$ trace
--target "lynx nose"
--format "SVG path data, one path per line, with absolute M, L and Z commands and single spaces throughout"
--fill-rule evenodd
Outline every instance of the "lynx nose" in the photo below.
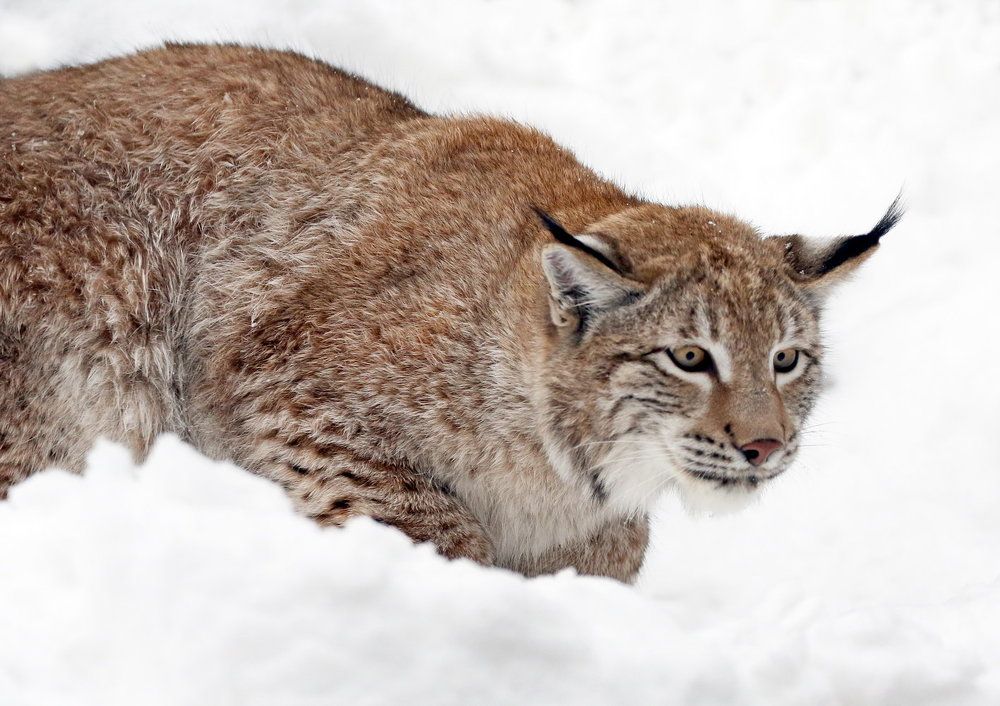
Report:
M 784 445 L 780 441 L 773 439 L 758 439 L 740 447 L 740 450 L 748 461 L 755 466 L 760 466 L 776 451 Z

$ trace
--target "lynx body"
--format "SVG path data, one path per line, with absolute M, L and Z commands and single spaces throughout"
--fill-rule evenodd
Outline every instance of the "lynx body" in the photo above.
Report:
M 646 512 L 655 497 L 673 486 L 690 497 L 743 497 L 788 466 L 820 383 L 819 307 L 825 289 L 865 258 L 896 219 L 894 210 L 869 234 L 813 244 L 796 236 L 764 238 L 741 221 L 700 208 L 670 208 L 633 198 L 591 172 L 542 133 L 503 120 L 429 116 L 398 95 L 297 54 L 233 46 L 171 45 L 125 58 L 0 81 L 0 498 L 16 482 L 49 465 L 77 469 L 99 435 L 125 443 L 141 458 L 159 433 L 175 432 L 211 457 L 231 460 L 284 486 L 305 515 L 333 526 L 358 513 L 391 524 L 446 553 L 535 575 L 567 567 L 630 581 L 641 565 L 647 539 Z

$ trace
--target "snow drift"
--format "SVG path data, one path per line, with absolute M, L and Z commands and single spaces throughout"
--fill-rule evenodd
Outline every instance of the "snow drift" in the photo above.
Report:
M 986 666 L 978 654 L 945 651 L 929 627 L 972 607 L 1000 601 L 1000 585 L 991 594 L 965 596 L 928 619 L 926 605 L 885 612 L 861 608 L 829 615 L 814 603 L 787 593 L 733 621 L 690 628 L 692 616 L 682 601 L 653 600 L 611 580 L 577 577 L 571 572 L 530 581 L 509 572 L 441 559 L 429 545 L 414 547 L 401 533 L 361 518 L 342 529 L 322 529 L 295 514 L 280 488 L 229 465 L 211 462 L 173 438 L 162 438 L 145 465 L 136 469 L 123 449 L 106 443 L 94 449 L 84 478 L 53 470 L 28 479 L 0 508 L 0 535 L 4 541 L 0 593 L 0 704 L 12 705 L 214 704 L 357 704 L 664 703 L 678 704 L 971 703 L 974 680 Z

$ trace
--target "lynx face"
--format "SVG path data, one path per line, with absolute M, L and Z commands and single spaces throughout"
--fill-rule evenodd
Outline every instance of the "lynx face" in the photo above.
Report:
M 762 239 L 746 225 L 702 209 L 684 210 L 666 219 L 633 214 L 655 222 L 635 228 L 622 218 L 594 226 L 589 234 L 574 238 L 543 213 L 544 223 L 560 242 L 546 247 L 541 261 L 551 289 L 550 315 L 557 333 L 548 365 L 546 437 L 550 457 L 567 479 L 580 484 L 599 502 L 629 513 L 644 510 L 664 490 L 673 486 L 694 506 L 738 504 L 789 467 L 799 448 L 803 425 L 822 386 L 822 354 L 818 318 L 824 292 L 874 251 L 880 237 L 900 218 L 896 204 L 869 234 L 813 245 L 797 236 Z

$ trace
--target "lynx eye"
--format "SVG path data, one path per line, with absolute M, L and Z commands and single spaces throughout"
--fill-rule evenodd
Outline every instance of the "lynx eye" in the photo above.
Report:
M 774 369 L 780 373 L 786 373 L 792 371 L 797 365 L 799 357 L 799 351 L 793 348 L 781 349 L 775 353 L 773 361 Z
M 712 360 L 708 352 L 703 348 L 696 346 L 683 346 L 673 349 L 667 349 L 667 354 L 675 365 L 686 372 L 703 372 L 709 370 L 712 365 Z

